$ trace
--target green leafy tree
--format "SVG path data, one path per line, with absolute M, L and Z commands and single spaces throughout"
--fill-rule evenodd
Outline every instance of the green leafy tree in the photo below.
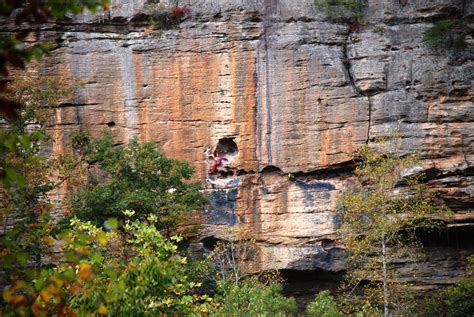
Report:
M 281 295 L 282 287 L 279 283 L 272 281 L 266 283 L 262 282 L 256 277 L 250 277 L 239 282 L 229 281 L 221 283 L 218 289 L 219 295 L 215 297 L 219 305 L 211 311 L 211 316 L 287 316 L 291 314 L 296 313 L 297 309 L 295 298 L 287 298 Z
M 306 310 L 306 315 L 309 317 L 342 317 L 343 315 L 339 310 L 334 300 L 329 291 L 323 291 L 318 294 L 314 300 L 307 305 Z
M 55 237 L 63 258 L 58 258 L 55 267 L 36 270 L 34 279 L 28 282 L 20 278 L 4 289 L 3 296 L 6 305 L 0 310 L 5 316 L 27 315 L 44 316 L 56 315 L 69 316 L 88 316 L 92 315 L 127 316 L 159 315 L 200 316 L 209 311 L 213 303 L 212 298 L 204 294 L 199 294 L 194 290 L 201 285 L 189 277 L 187 258 L 178 254 L 176 242 L 180 241 L 181 237 L 174 237 L 170 240 L 166 241 L 154 225 L 156 219 L 150 215 L 146 224 L 138 221 L 126 221 L 124 227 L 118 230 L 118 221 L 114 219 L 106 220 L 107 231 L 88 222 L 72 219 L 70 228 L 62 232 Z
M 474 311 L 474 256 L 471 255 L 468 259 L 468 264 L 465 275 L 454 285 L 450 286 L 445 289 L 440 290 L 429 296 L 417 305 L 417 311 L 420 316 L 450 316 L 454 317 L 471 316 Z
M 200 193 L 201 184 L 188 182 L 192 175 L 193 169 L 191 165 L 184 161 L 169 159 L 152 143 L 139 144 L 135 138 L 128 147 L 114 147 L 110 134 L 101 139 L 92 141 L 84 149 L 84 157 L 91 166 L 97 166 L 100 171 L 92 170 L 86 185 L 78 189 L 71 197 L 71 210 L 76 217 L 85 220 L 89 220 L 98 226 L 111 216 L 124 221 L 123 210 L 133 210 L 133 218 L 144 220 L 150 214 L 156 215 L 158 219 L 156 225 L 161 229 L 173 229 L 184 216 L 203 207 L 207 200 Z
M 202 284 L 198 281 L 193 281 L 189 274 L 189 266 L 186 258 L 178 254 L 178 243 L 182 238 L 175 236 L 168 240 L 164 239 L 154 224 L 158 219 L 150 214 L 146 224 L 137 220 L 133 221 L 126 220 L 122 230 L 108 233 L 88 222 L 82 222 L 76 219 L 72 220 L 73 231 L 69 234 L 71 238 L 80 237 L 84 235 L 89 238 L 89 254 L 86 261 L 90 266 L 93 277 L 73 293 L 68 300 L 71 309 L 81 315 L 102 311 L 102 314 L 112 316 L 141 316 L 146 314 L 157 315 L 199 316 L 208 311 L 212 303 L 212 298 L 206 295 L 199 294 L 195 291 Z M 73 247 L 74 254 L 80 252 L 75 243 Z M 115 227 L 116 223 L 107 225 Z
M 35 267 L 41 266 L 42 249 L 47 248 L 47 244 L 43 243 L 51 229 L 51 225 L 49 212 L 52 206 L 47 193 L 61 185 L 65 180 L 74 178 L 75 172 L 69 156 L 62 156 L 49 158 L 39 155 L 40 147 L 48 143 L 48 139 L 44 130 L 46 122 L 49 117 L 51 108 L 69 95 L 69 88 L 60 81 L 55 79 L 45 77 L 40 79 L 16 79 L 9 88 L 9 98 L 23 102 L 25 106 L 19 114 L 18 120 L 0 129 L 0 134 L 3 138 L 0 144 L 0 155 L 2 159 L 0 165 L 0 173 L 3 173 L 3 186 L 0 215 L 0 220 L 3 226 L 0 246 L 7 255 L 0 260 L 2 266 L 13 270 L 16 264 L 25 265 L 34 258 Z M 52 174 L 56 174 L 56 179 L 51 178 Z
M 45 256 L 52 253 L 55 241 L 51 234 L 53 225 L 50 217 L 50 212 L 53 206 L 47 195 L 51 190 L 60 186 L 67 180 L 71 180 L 76 176 L 75 163 L 68 155 L 47 158 L 40 155 L 40 148 L 49 141 L 44 129 L 52 107 L 68 96 L 70 90 L 67 85 L 56 79 L 48 78 L 27 78 L 15 80 L 9 87 L 8 98 L 23 102 L 24 106 L 19 113 L 16 121 L 2 127 L 0 131 L 2 138 L 0 145 L 0 170 L 3 174 L 3 183 L 0 194 L 0 222 L 2 226 L 0 230 L 0 266 L 2 270 L 0 277 L 0 284 L 6 287 L 0 302 L 9 303 L 9 307 L 22 314 L 30 315 L 35 292 L 43 290 L 42 286 L 35 287 L 34 282 L 38 277 L 43 267 L 51 263 L 52 258 Z
M 342 200 L 343 228 L 343 240 L 347 249 L 348 257 L 348 270 L 350 282 L 356 285 L 362 281 L 371 281 L 365 288 L 366 294 L 370 294 L 371 298 L 375 299 L 375 304 L 382 303 L 385 317 L 389 315 L 389 310 L 395 305 L 397 290 L 403 285 L 397 282 L 396 274 L 391 265 L 391 258 L 399 256 L 408 256 L 408 251 L 416 249 L 416 228 L 440 225 L 440 220 L 446 220 L 449 214 L 446 207 L 434 204 L 434 194 L 421 184 L 422 174 L 415 173 L 418 160 L 415 155 L 399 156 L 398 141 L 396 145 L 389 142 L 383 142 L 379 143 L 380 151 L 366 145 L 356 152 L 357 166 L 354 172 L 356 177 L 354 186 L 343 194 Z M 403 183 L 410 191 L 405 191 L 399 186 Z

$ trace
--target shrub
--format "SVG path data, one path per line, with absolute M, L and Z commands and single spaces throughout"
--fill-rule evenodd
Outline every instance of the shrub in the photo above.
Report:
M 439 291 L 425 299 L 418 308 L 419 315 L 424 316 L 451 316 L 455 317 L 468 316 L 472 315 L 474 311 L 474 256 L 471 255 L 468 259 L 468 265 L 465 276 L 460 279 L 456 284 L 445 289 Z
M 315 0 L 315 4 L 318 8 L 322 8 L 322 9 L 327 16 L 332 19 L 338 19 L 347 20 L 350 22 L 360 22 L 363 18 L 363 9 L 367 4 L 367 0 Z
M 273 282 L 263 283 L 259 281 L 257 277 L 252 277 L 239 282 L 241 283 L 229 282 L 220 283 L 218 290 L 221 293 L 216 298 L 220 305 L 211 311 L 211 316 L 286 316 L 297 311 L 296 301 L 292 298 L 286 298 L 281 295 L 282 288 L 280 284 Z
M 139 144 L 135 138 L 128 147 L 114 147 L 111 136 L 107 134 L 104 138 L 90 142 L 84 150 L 85 158 L 91 165 L 99 167 L 100 171 L 91 172 L 87 183 L 71 195 L 71 209 L 78 218 L 84 220 L 89 220 L 96 225 L 101 225 L 107 218 L 114 217 L 120 220 L 125 220 L 123 211 L 133 210 L 132 219 L 138 219 L 145 220 L 150 213 L 158 216 L 157 227 L 161 229 L 172 229 L 187 214 L 200 208 L 206 203 L 206 199 L 200 194 L 200 184 L 187 182 L 193 173 L 193 168 L 188 162 L 166 158 L 158 148 L 152 143 Z
M 150 17 L 150 23 L 153 29 L 170 29 L 178 26 L 185 17 L 190 13 L 190 9 L 188 7 L 176 6 L 172 7 L 163 3 L 151 3 L 145 5 L 144 9 L 144 13 Z
M 328 291 L 322 291 L 317 295 L 313 301 L 308 304 L 306 311 L 307 316 L 312 317 L 342 317 L 343 315 L 339 310 L 335 304 L 334 299 Z
M 465 34 L 463 30 L 463 25 L 462 21 L 445 19 L 440 21 L 435 22 L 434 25 L 423 33 L 424 40 L 428 42 L 431 46 L 438 46 L 447 48 L 451 48 L 460 49 L 466 47 L 465 38 Z

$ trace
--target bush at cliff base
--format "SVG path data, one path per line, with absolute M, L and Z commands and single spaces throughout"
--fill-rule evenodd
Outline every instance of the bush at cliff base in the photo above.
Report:
M 282 288 L 280 284 L 271 281 L 267 283 L 259 281 L 257 277 L 250 277 L 238 283 L 232 281 L 221 283 L 218 288 L 220 294 L 215 298 L 219 305 L 211 311 L 211 316 L 250 316 L 286 316 L 297 312 L 296 302 L 294 298 L 287 298 L 281 295 Z

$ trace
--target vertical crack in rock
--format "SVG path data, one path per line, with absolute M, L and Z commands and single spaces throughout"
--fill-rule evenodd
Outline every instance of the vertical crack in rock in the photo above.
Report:
M 342 61 L 349 83 L 353 89 L 355 94 L 360 97 L 366 97 L 368 102 L 368 124 L 366 140 L 366 144 L 368 144 L 370 140 L 370 134 L 372 115 L 372 107 L 371 100 L 369 94 L 365 93 L 356 85 L 356 81 L 354 73 L 353 73 L 351 60 L 348 53 L 348 42 L 351 35 L 351 31 L 350 27 L 349 27 L 343 43 L 342 50 L 342 56 L 343 60 Z
M 263 43 L 262 43 L 264 54 L 263 58 L 263 62 L 265 82 L 265 107 L 266 117 L 265 138 L 265 142 L 267 154 L 267 164 L 272 166 L 272 150 L 271 146 L 272 126 L 272 107 L 271 102 L 270 79 L 270 61 L 268 45 L 269 39 L 269 31 L 274 15 L 274 10 L 278 4 L 278 0 L 265 0 L 265 9 L 263 23 Z M 258 86 L 259 94 L 259 98 L 261 98 L 260 89 L 260 83 Z M 257 59 L 260 59 L 260 54 L 257 54 Z M 257 120 L 261 120 L 261 117 L 258 116 Z M 259 145 L 260 152 L 261 154 L 261 145 Z
M 260 80 L 261 68 L 260 45 L 259 43 L 256 50 L 256 69 L 255 73 L 256 89 L 257 96 L 256 99 L 256 135 L 257 149 L 258 153 L 257 154 L 260 161 L 262 157 L 262 130 L 261 126 L 262 114 L 262 99 L 261 95 L 262 85 Z
M 129 135 L 129 139 L 137 135 L 137 117 L 136 100 L 134 76 L 133 54 L 131 49 L 126 48 L 122 55 L 123 65 L 123 85 L 124 107 L 126 124 L 130 131 Z
M 349 80 L 349 84 L 352 86 L 354 93 L 360 96 L 360 92 L 358 87 L 356 86 L 353 72 L 352 71 L 351 62 L 348 56 L 348 52 L 347 44 L 349 36 L 349 33 L 345 38 L 342 49 L 343 61 L 342 61 L 346 71 L 348 80 Z
M 370 96 L 367 95 L 368 105 L 368 123 L 367 132 L 366 143 L 367 145 L 370 141 L 370 132 L 371 128 L 372 114 L 372 105 Z
M 267 154 L 268 164 L 272 166 L 272 155 L 271 144 L 272 122 L 272 118 L 270 94 L 269 67 L 269 60 L 267 32 L 268 29 L 267 26 L 264 26 L 264 40 L 265 62 L 265 81 L 266 97 L 265 95 L 266 103 L 266 132 L 265 139 L 267 150 Z M 266 22 L 263 23 L 266 24 Z

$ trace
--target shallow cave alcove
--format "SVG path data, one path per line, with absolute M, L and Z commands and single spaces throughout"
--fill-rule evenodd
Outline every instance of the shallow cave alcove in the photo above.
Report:
M 234 156 L 238 154 L 238 147 L 233 138 L 220 138 L 215 149 L 215 150 L 218 156 L 223 156 L 230 157 Z

